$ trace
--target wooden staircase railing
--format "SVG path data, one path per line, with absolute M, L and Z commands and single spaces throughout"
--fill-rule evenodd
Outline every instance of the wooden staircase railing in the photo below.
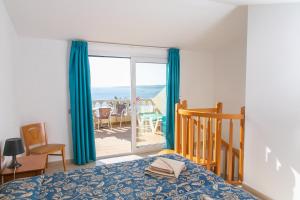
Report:
M 243 180 L 244 148 L 244 135 L 245 113 L 245 108 L 242 106 L 240 114 L 226 114 L 222 113 L 223 107 L 223 103 L 218 103 L 215 108 L 187 109 L 187 104 L 186 100 L 176 104 L 175 125 L 175 152 L 197 163 L 206 167 L 206 169 L 213 171 L 220 176 L 223 174 L 223 178 L 228 182 L 234 184 L 241 184 Z M 225 121 L 229 121 L 228 132 L 228 141 L 226 141 L 222 138 L 225 126 L 224 125 Z M 239 147 L 234 147 L 234 137 L 239 133 Z M 235 132 L 234 131 L 234 121 L 239 121 L 239 132 Z M 236 160 L 238 160 L 238 168 L 236 169 Z M 223 159 L 222 154 L 226 154 Z M 237 176 L 235 177 L 235 172 L 237 172 Z

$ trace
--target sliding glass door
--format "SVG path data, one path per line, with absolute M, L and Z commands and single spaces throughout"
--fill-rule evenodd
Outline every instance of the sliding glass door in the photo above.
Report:
M 141 58 L 125 58 L 111 57 L 89 56 L 91 76 L 91 90 L 93 105 L 96 153 L 98 157 L 106 157 L 139 152 L 153 151 L 161 149 L 166 140 L 164 136 L 166 117 L 165 118 L 166 108 L 166 65 L 165 60 Z
M 131 113 L 131 83 L 130 58 L 103 57 L 95 56 L 89 56 L 91 80 L 91 90 L 93 110 L 96 153 L 97 157 L 106 157 L 124 154 L 128 154 L 132 152 L 132 136 Z
M 165 60 L 144 58 L 131 58 L 132 70 L 132 75 L 131 79 L 132 83 L 132 103 L 135 109 L 131 115 L 135 118 L 132 122 L 133 138 L 132 144 L 134 152 L 143 151 L 157 150 L 162 148 L 165 142 L 164 132 L 166 126 L 165 121 L 166 123 L 166 65 Z

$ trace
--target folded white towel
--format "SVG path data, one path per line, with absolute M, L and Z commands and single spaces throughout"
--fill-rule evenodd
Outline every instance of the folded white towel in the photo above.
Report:
M 146 172 L 149 174 L 155 174 L 165 176 L 174 177 L 178 178 L 181 172 L 181 171 L 185 169 L 185 163 L 180 161 L 170 159 L 162 157 L 158 157 L 147 169 L 146 167 Z
M 175 160 L 161 157 L 159 157 L 159 159 L 166 163 L 173 171 L 176 178 L 178 178 L 182 170 L 185 169 L 185 163 L 180 161 Z
M 207 195 L 202 195 L 201 198 L 201 200 L 214 200 L 212 198 Z
M 173 168 L 166 162 L 162 159 L 159 158 L 155 160 L 150 166 L 151 169 L 161 171 L 167 173 L 173 174 L 174 172 Z

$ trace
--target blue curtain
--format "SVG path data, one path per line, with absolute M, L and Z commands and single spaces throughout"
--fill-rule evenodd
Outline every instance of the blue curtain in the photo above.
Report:
M 88 56 L 87 42 L 83 41 L 72 41 L 71 49 L 70 53 L 69 70 L 69 79 L 70 101 L 71 110 L 72 132 L 74 162 L 80 165 L 88 163 L 90 161 L 94 161 L 96 160 L 94 132 L 93 121 L 92 106 L 90 84 L 90 70 Z
M 175 104 L 179 102 L 179 98 L 180 78 L 180 60 L 179 49 L 173 48 L 172 48 L 168 50 L 167 76 L 167 109 L 166 117 L 167 115 L 166 128 L 166 148 L 169 149 L 174 149 L 174 140 L 175 118 Z

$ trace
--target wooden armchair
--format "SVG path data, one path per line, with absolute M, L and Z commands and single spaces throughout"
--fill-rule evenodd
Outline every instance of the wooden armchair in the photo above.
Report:
M 48 162 L 48 155 L 58 156 L 62 156 L 64 171 L 66 171 L 65 152 L 65 144 L 48 144 L 47 140 L 47 136 L 44 123 L 36 123 L 32 124 L 29 124 L 21 127 L 22 132 L 25 145 L 26 153 L 26 155 L 35 154 L 47 154 L 47 164 Z
M 116 117 L 116 118 L 119 117 L 120 121 L 120 127 L 122 127 L 123 118 L 125 117 L 126 109 L 126 104 L 117 104 L 116 107 L 116 112 L 111 114 L 111 116 Z
M 111 110 L 113 109 L 109 108 L 99 108 L 99 118 L 98 118 L 100 125 L 100 127 L 103 127 L 103 125 L 106 121 L 108 127 L 111 128 L 112 128 L 111 119 Z

